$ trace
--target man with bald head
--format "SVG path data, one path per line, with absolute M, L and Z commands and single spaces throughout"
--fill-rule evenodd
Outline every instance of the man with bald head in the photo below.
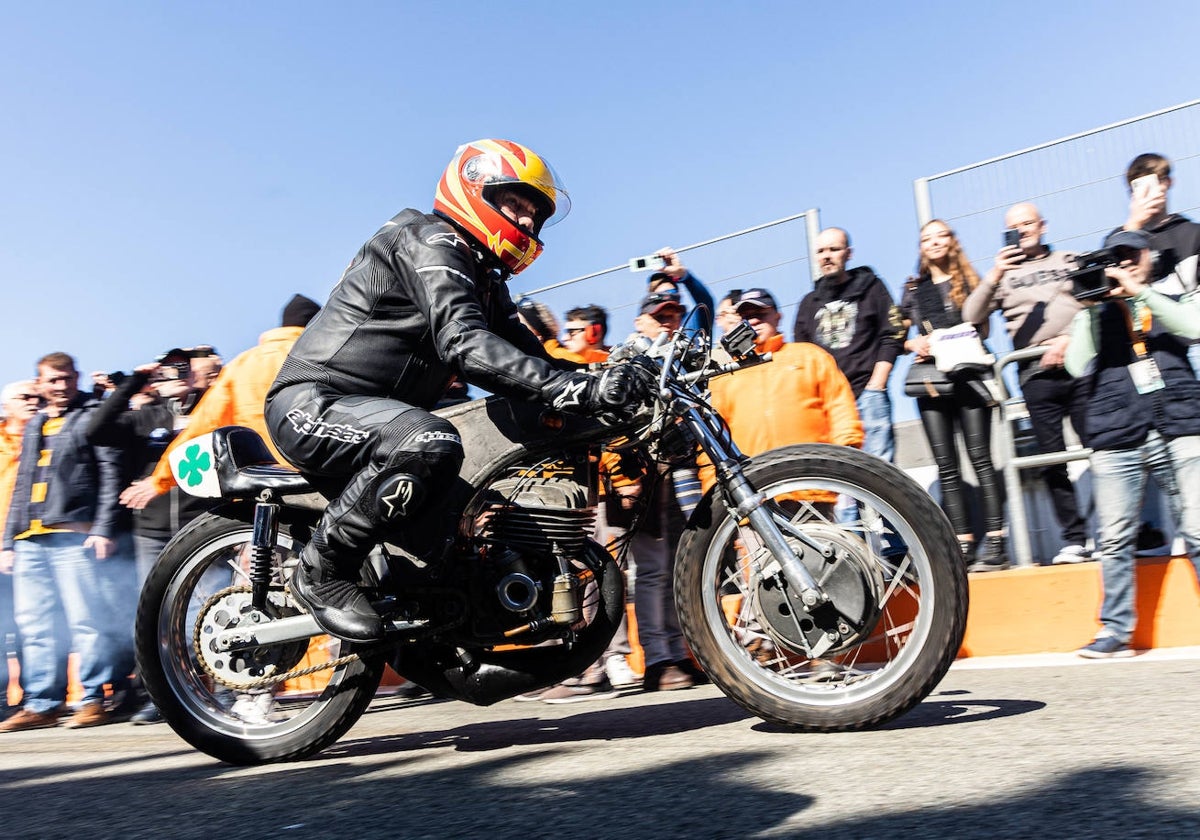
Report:
M 1041 345 L 1047 349 L 1042 357 L 1019 364 L 1019 378 L 1039 452 L 1048 453 L 1064 450 L 1063 417 L 1069 415 L 1076 433 L 1082 437 L 1085 396 L 1082 382 L 1073 378 L 1063 366 L 1072 320 L 1082 306 L 1073 296 L 1069 274 L 1074 268 L 1074 254 L 1055 251 L 1042 240 L 1047 225 L 1036 206 L 1030 203 L 1018 203 L 1005 213 L 1005 228 L 1019 232 L 1019 244 L 1000 248 L 993 266 L 965 301 L 962 310 L 964 321 L 982 325 L 996 308 L 1003 312 L 1015 350 Z M 1091 559 L 1084 547 L 1087 538 L 1086 523 L 1081 515 L 1065 464 L 1043 467 L 1041 474 L 1049 490 L 1065 544 L 1053 561 L 1060 564 Z
M 814 246 L 816 264 L 821 275 L 814 288 L 800 303 L 793 329 L 794 342 L 813 342 L 832 355 L 851 386 L 864 429 L 863 450 L 890 461 L 894 459 L 894 438 L 887 384 L 895 359 L 903 352 L 904 326 L 890 293 L 882 281 L 868 265 L 846 269 L 852 253 L 849 234 L 843 229 L 832 227 L 820 232 Z

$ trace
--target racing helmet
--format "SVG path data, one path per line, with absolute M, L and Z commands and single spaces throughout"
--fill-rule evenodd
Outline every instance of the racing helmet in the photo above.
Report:
M 498 259 L 497 260 L 514 275 L 532 264 L 544 246 L 538 236 L 542 228 L 556 223 L 568 214 L 570 203 L 561 181 L 547 161 L 529 148 L 507 140 L 485 139 L 460 146 L 438 183 L 434 203 L 434 211 L 455 223 Z M 514 190 L 537 205 L 534 234 L 529 234 L 506 216 L 495 201 L 495 194 L 506 188 Z

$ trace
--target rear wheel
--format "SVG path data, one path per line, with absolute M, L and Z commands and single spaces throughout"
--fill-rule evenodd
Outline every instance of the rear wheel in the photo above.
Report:
M 749 528 L 740 528 L 722 499 L 713 496 L 708 509 L 697 511 L 678 548 L 674 591 L 682 629 L 706 672 L 729 697 L 764 719 L 806 731 L 836 731 L 876 725 L 899 716 L 923 699 L 945 674 L 961 646 L 968 606 L 966 575 L 952 527 L 925 491 L 895 466 L 853 449 L 823 445 L 802 445 L 775 450 L 753 459 L 745 474 L 753 486 L 766 495 L 768 507 L 792 547 L 832 600 L 830 608 L 814 609 L 803 604 L 782 579 L 777 564 Z M 826 558 L 808 548 L 789 529 L 834 549 Z
M 137 614 L 136 639 L 139 673 L 164 718 L 181 737 L 209 755 L 232 764 L 249 764 L 305 758 L 334 742 L 357 721 L 375 694 L 385 665 L 382 652 L 353 657 L 355 645 L 327 635 L 232 653 L 219 651 L 210 643 L 212 635 L 254 619 L 248 575 L 252 524 L 212 513 L 193 521 L 167 545 L 143 587 Z M 284 618 L 301 612 L 283 588 L 296 562 L 300 545 L 289 524 L 282 523 L 272 562 L 272 581 L 265 614 L 268 619 Z M 296 675 L 282 683 L 274 681 L 283 674 Z M 345 659 L 331 668 L 318 666 Z

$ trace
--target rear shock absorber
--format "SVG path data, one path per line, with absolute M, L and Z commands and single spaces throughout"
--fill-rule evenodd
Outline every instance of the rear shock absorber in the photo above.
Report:
M 249 575 L 251 584 L 252 602 L 254 609 L 261 611 L 265 610 L 271 577 L 271 568 L 275 544 L 278 536 L 278 517 L 279 505 L 271 503 L 266 500 L 270 496 L 261 496 L 255 505 Z

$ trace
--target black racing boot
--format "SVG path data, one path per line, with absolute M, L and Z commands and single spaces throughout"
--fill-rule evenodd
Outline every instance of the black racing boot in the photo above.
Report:
M 303 549 L 291 580 L 291 591 L 296 600 L 310 613 L 321 628 L 330 634 L 351 641 L 375 641 L 384 636 L 384 623 L 357 584 L 358 576 L 357 567 L 353 573 L 340 571 L 321 556 L 311 541 Z

